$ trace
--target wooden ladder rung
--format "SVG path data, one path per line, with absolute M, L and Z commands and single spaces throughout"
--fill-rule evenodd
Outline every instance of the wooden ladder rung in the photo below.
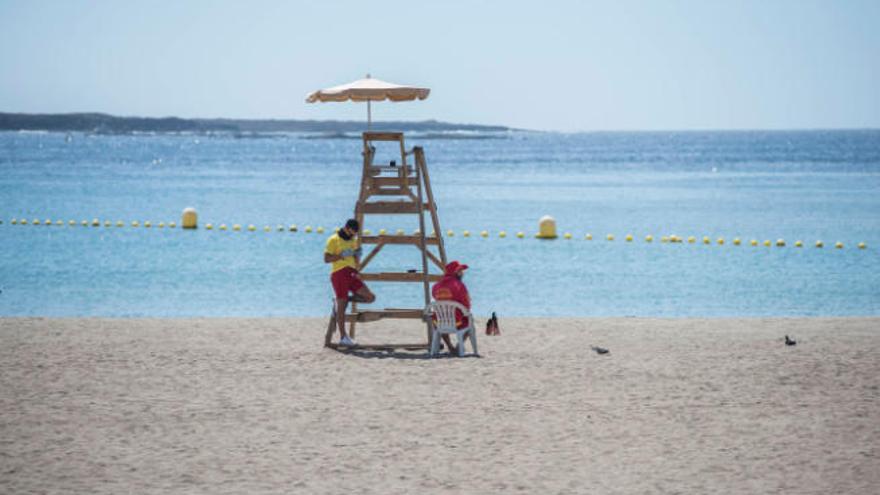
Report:
M 408 282 L 424 282 L 424 277 L 422 273 L 402 272 L 379 272 L 377 273 L 360 273 L 360 277 L 366 281 Z M 428 274 L 427 277 L 429 282 L 436 282 L 442 279 L 442 275 L 434 274 Z
M 376 236 L 364 236 L 360 238 L 362 244 L 405 244 L 420 245 L 421 241 L 419 235 L 380 235 Z M 438 245 L 441 241 L 436 237 L 431 237 L 425 236 L 425 245 Z
M 388 318 L 407 319 L 422 319 L 424 314 L 424 309 L 400 309 L 388 308 L 384 310 L 364 310 L 344 315 L 347 322 L 355 321 L 360 322 L 370 322 Z
M 372 188 L 386 186 L 392 186 L 401 187 L 406 186 L 415 187 L 418 183 L 417 181 L 418 177 L 414 175 L 407 176 L 407 182 L 405 185 L 402 177 L 374 177 L 370 178 L 370 185 Z
M 396 188 L 373 188 L 369 189 L 369 196 L 410 196 L 412 193 L 409 188 L 398 187 Z
M 364 203 L 362 206 L 362 213 L 367 214 L 414 214 L 419 213 L 419 205 L 415 202 L 389 202 L 380 201 L 376 202 Z M 430 204 L 426 203 L 423 206 L 424 211 L 430 211 Z

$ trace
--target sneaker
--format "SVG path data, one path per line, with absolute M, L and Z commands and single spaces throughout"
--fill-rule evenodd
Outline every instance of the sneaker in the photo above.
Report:
M 357 345 L 355 341 L 354 341 L 346 335 L 340 339 L 339 344 L 343 346 L 347 346 L 352 347 Z

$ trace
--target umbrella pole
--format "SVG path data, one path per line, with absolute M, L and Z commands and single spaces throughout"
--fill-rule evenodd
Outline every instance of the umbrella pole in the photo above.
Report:
M 368 132 L 371 128 L 371 101 L 369 100 L 367 100 L 368 104 Z

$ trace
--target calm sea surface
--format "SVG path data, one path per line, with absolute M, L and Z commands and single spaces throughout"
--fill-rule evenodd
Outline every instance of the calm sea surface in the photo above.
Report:
M 407 144 L 425 147 L 443 231 L 455 231 L 446 241 L 448 254 L 472 266 L 466 277 L 478 315 L 496 311 L 503 316 L 728 316 L 879 315 L 880 303 L 880 131 L 730 132 L 558 134 L 512 133 L 501 139 L 459 140 L 410 137 Z M 0 133 L 0 315 L 85 316 L 320 316 L 330 311 L 328 267 L 321 262 L 325 234 L 303 233 L 305 225 L 331 230 L 352 213 L 360 182 L 360 140 L 308 139 L 295 135 L 242 139 L 229 136 L 159 135 L 114 136 L 49 133 Z M 419 307 L 420 285 L 372 283 L 380 307 Z M 159 222 L 180 222 L 181 211 L 189 205 L 199 210 L 200 223 L 256 225 L 257 232 L 155 228 Z M 386 248 L 373 264 L 376 269 L 415 268 L 421 263 L 413 247 Z M 541 241 L 532 238 L 541 215 L 555 216 L 561 233 L 571 232 L 572 240 Z M 364 227 L 413 230 L 418 224 L 411 219 L 373 217 Z M 81 227 L 80 220 L 125 221 L 125 227 Z M 697 237 L 697 244 L 661 244 L 661 236 Z M 787 247 L 749 247 L 749 240 L 781 240 Z M 33 219 L 63 221 L 65 226 L 30 225 Z M 277 225 L 299 225 L 299 233 L 277 232 Z M 133 220 L 153 222 L 153 229 L 129 227 Z M 11 224 L 26 217 L 28 226 Z

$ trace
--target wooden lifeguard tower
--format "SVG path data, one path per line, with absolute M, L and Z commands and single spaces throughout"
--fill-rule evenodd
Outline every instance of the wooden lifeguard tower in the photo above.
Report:
M 424 298 L 424 306 L 420 308 L 386 308 L 381 310 L 361 309 L 355 301 L 351 303 L 347 314 L 338 316 L 334 305 L 325 337 L 325 346 L 336 349 L 373 349 L 388 350 L 401 349 L 412 350 L 427 349 L 430 343 L 431 321 L 425 311 L 431 301 L 430 284 L 441 279 L 447 260 L 437 212 L 423 149 L 419 146 L 406 151 L 403 132 L 364 132 L 362 136 L 363 142 L 363 166 L 360 190 L 354 213 L 363 233 L 367 224 L 366 215 L 417 215 L 419 230 L 412 234 L 374 234 L 361 236 L 362 246 L 373 246 L 361 260 L 359 270 L 362 279 L 367 282 L 396 282 L 421 284 Z M 425 342 L 359 345 L 353 347 L 341 347 L 331 341 L 340 317 L 350 324 L 348 334 L 354 338 L 357 322 L 373 322 L 388 318 L 405 318 L 422 320 L 426 326 L 426 338 Z M 412 245 L 421 252 L 421 270 L 411 269 L 394 272 L 370 272 L 365 270 L 386 245 Z M 399 143 L 400 160 L 391 162 L 387 165 L 374 164 L 376 149 L 372 143 L 385 141 Z M 438 268 L 440 273 L 431 273 L 430 266 Z M 429 215 L 430 227 L 426 220 Z

